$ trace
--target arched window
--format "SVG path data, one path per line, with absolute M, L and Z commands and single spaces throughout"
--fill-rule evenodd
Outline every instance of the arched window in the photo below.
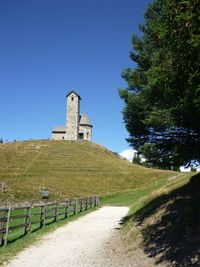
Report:
M 72 95 L 71 100 L 72 101 L 74 101 L 74 97 Z

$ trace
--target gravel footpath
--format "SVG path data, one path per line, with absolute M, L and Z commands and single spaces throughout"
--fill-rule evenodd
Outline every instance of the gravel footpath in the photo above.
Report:
M 38 242 L 23 251 L 8 264 L 7 267 L 56 267 L 54 266 L 63 267 L 81 267 L 122 266 L 118 257 L 114 259 L 111 255 L 105 253 L 105 245 L 109 243 L 113 234 L 116 234 L 120 221 L 128 212 L 128 207 L 112 207 L 106 206 L 83 217 L 82 217 L 75 221 L 69 223 L 44 237 Z

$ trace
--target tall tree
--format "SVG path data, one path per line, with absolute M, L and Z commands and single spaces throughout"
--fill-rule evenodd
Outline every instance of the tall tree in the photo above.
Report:
M 124 121 L 129 134 L 128 142 L 147 158 L 147 163 L 150 165 L 166 168 L 183 164 L 189 164 L 194 160 L 200 160 L 200 0 L 155 0 L 153 3 L 148 5 L 145 15 L 145 22 L 139 28 L 142 33 L 141 39 L 134 34 L 132 38 L 132 50 L 130 54 L 131 59 L 137 63 L 137 67 L 133 69 L 129 68 L 123 71 L 122 76 L 127 82 L 127 88 L 119 90 L 120 97 L 124 100 L 125 104 L 123 112 Z

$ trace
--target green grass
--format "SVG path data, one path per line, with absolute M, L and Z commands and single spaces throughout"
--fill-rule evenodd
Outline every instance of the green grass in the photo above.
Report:
M 130 256 L 139 247 L 143 249 L 147 257 L 149 256 L 154 259 L 156 265 L 160 263 L 164 263 L 168 265 L 177 267 L 182 266 L 200 266 L 200 256 L 199 252 L 200 242 L 200 217 L 199 213 L 200 205 L 200 197 L 199 193 L 200 183 L 200 174 L 190 173 L 189 174 L 181 173 L 173 177 L 159 179 L 158 182 L 152 182 L 129 193 L 119 195 L 117 194 L 103 199 L 103 204 L 119 205 L 130 206 L 128 215 L 122 221 L 123 228 L 121 232 L 126 249 Z
M 44 141 L 33 141 L 19 142 L 7 144 L 0 144 L 0 182 L 6 182 L 8 186 L 7 194 L 0 192 L 0 200 L 4 201 L 8 200 L 14 202 L 28 200 L 41 200 L 41 188 L 48 188 L 50 191 L 50 199 L 54 199 L 79 196 L 87 196 L 97 194 L 101 196 L 108 196 L 114 194 L 126 193 L 134 190 L 139 187 L 144 186 L 152 181 L 176 175 L 175 172 L 143 168 L 139 165 L 135 165 L 121 159 L 105 148 L 90 142 L 50 141 Z
M 76 215 L 71 216 L 66 219 L 63 219 L 47 225 L 37 231 L 34 231 L 24 236 L 22 233 L 21 238 L 16 239 L 15 237 L 19 237 L 20 232 L 15 232 L 11 237 L 10 241 L 12 241 L 5 247 L 1 247 L 0 250 L 0 266 L 5 266 L 5 262 L 9 260 L 15 256 L 18 253 L 27 247 L 40 239 L 45 235 L 55 230 L 59 227 L 64 225 L 67 223 L 77 219 L 97 209 L 98 207 L 94 208 L 92 208 L 81 212 Z
M 129 214 L 125 220 L 126 222 L 124 232 L 131 233 L 132 219 L 135 213 L 143 207 L 151 199 L 156 196 L 151 194 L 158 192 L 162 193 L 164 189 L 170 190 L 181 186 L 185 184 L 189 179 L 189 175 L 185 174 L 179 174 L 174 177 L 164 177 L 155 181 L 151 181 L 145 185 L 132 191 L 119 194 L 119 193 L 107 196 L 101 198 L 100 203 L 101 206 L 105 205 L 128 206 L 130 209 Z M 9 236 L 11 237 L 10 241 L 15 240 L 14 242 L 10 242 L 6 248 L 0 248 L 0 264 L 8 260 L 14 256 L 19 252 L 36 241 L 40 238 L 45 234 L 56 229 L 56 228 L 65 224 L 69 221 L 76 219 L 81 216 L 82 216 L 96 209 L 92 209 L 81 213 L 65 220 L 58 221 L 52 224 L 50 224 L 39 230 L 28 234 L 22 238 L 15 241 L 16 236 Z M 132 242 L 129 238 L 128 242 Z M 18 235 L 20 233 L 15 233 Z
M 178 267 L 181 266 L 200 266 L 200 256 L 199 252 L 200 242 L 200 216 L 199 212 L 200 206 L 200 197 L 199 193 L 200 183 L 200 174 L 191 173 L 187 175 L 181 174 L 173 183 L 169 183 L 157 190 L 152 192 L 143 199 L 138 204 L 136 208 L 132 205 L 128 216 L 124 220 L 124 231 L 123 233 L 127 243 L 126 244 L 130 251 L 133 251 L 138 232 L 141 237 L 141 241 L 140 246 L 142 246 L 145 253 L 155 259 L 155 264 L 164 263 L 170 266 Z M 136 227 L 132 222 L 136 222 Z
M 39 207 L 33 207 L 31 210 L 31 215 L 32 213 L 31 220 L 31 232 L 36 232 L 34 231 L 40 230 L 41 226 L 40 221 L 40 216 L 41 208 Z M 8 243 L 10 243 L 15 241 L 25 236 L 24 231 L 24 227 L 22 227 L 18 229 L 14 229 L 8 233 L 8 237 L 7 239 Z M 45 220 L 45 225 L 47 225 L 51 224 L 55 222 L 55 205 L 53 202 L 53 204 L 45 208 L 45 216 L 50 218 L 46 219 Z M 26 220 L 25 218 L 19 218 L 15 219 L 12 219 L 9 224 L 9 227 L 19 226 L 24 224 Z M 25 215 L 26 209 L 19 209 L 17 210 L 11 210 L 11 218 L 14 216 L 21 216 Z M 57 214 L 57 217 L 56 221 L 64 220 L 65 216 L 63 213 L 65 212 L 65 206 L 60 206 L 59 209 L 59 217 Z M 70 206 L 68 209 L 68 217 L 74 216 L 74 206 Z M 80 205 L 77 205 L 77 213 L 81 212 L 80 211 Z M 0 211 L 0 218 L 2 218 L 4 213 Z
M 101 205 L 111 205 L 126 206 L 130 207 L 129 215 L 125 219 L 125 232 L 128 233 L 132 231 L 132 221 L 136 213 L 144 207 L 150 201 L 158 196 L 184 185 L 188 182 L 191 175 L 161 170 L 149 169 L 133 164 L 121 159 L 105 148 L 90 142 L 42 141 L 30 141 L 5 144 L 0 144 L 0 182 L 6 182 L 9 190 L 5 193 L 0 192 L 0 199 L 2 202 L 8 200 L 12 202 L 31 200 L 41 200 L 41 188 L 48 188 L 50 191 L 50 200 L 82 196 L 87 196 L 96 194 L 100 195 Z M 0 248 L 0 263 L 14 255 L 36 240 L 42 235 L 67 222 L 64 220 L 53 224 L 51 224 L 40 230 L 30 234 L 10 244 L 5 248 Z M 87 213 L 83 212 L 81 216 Z
M 128 206 L 129 208 L 129 216 L 132 216 L 136 211 L 142 207 L 149 201 L 153 198 L 154 198 L 158 195 L 163 194 L 181 186 L 185 184 L 190 180 L 191 174 L 180 173 L 173 177 L 167 177 L 159 178 L 155 181 L 151 181 L 143 186 L 139 187 L 134 190 L 130 192 L 118 194 L 112 194 L 114 195 L 104 197 L 101 201 L 101 205 L 109 205 L 124 206 Z

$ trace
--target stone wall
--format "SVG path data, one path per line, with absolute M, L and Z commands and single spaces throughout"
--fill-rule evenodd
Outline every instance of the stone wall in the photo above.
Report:
M 84 136 L 83 140 L 84 139 L 85 140 L 92 141 L 92 127 L 88 125 L 80 125 L 79 127 L 79 131 L 82 132 L 83 132 Z
M 53 131 L 52 136 L 52 140 L 64 140 L 65 138 L 65 133 L 54 133 Z
M 66 126 L 67 124 L 66 133 L 66 139 L 69 140 L 78 140 L 79 124 L 79 117 L 80 101 L 79 97 L 76 94 L 72 93 L 67 97 L 67 119 Z

